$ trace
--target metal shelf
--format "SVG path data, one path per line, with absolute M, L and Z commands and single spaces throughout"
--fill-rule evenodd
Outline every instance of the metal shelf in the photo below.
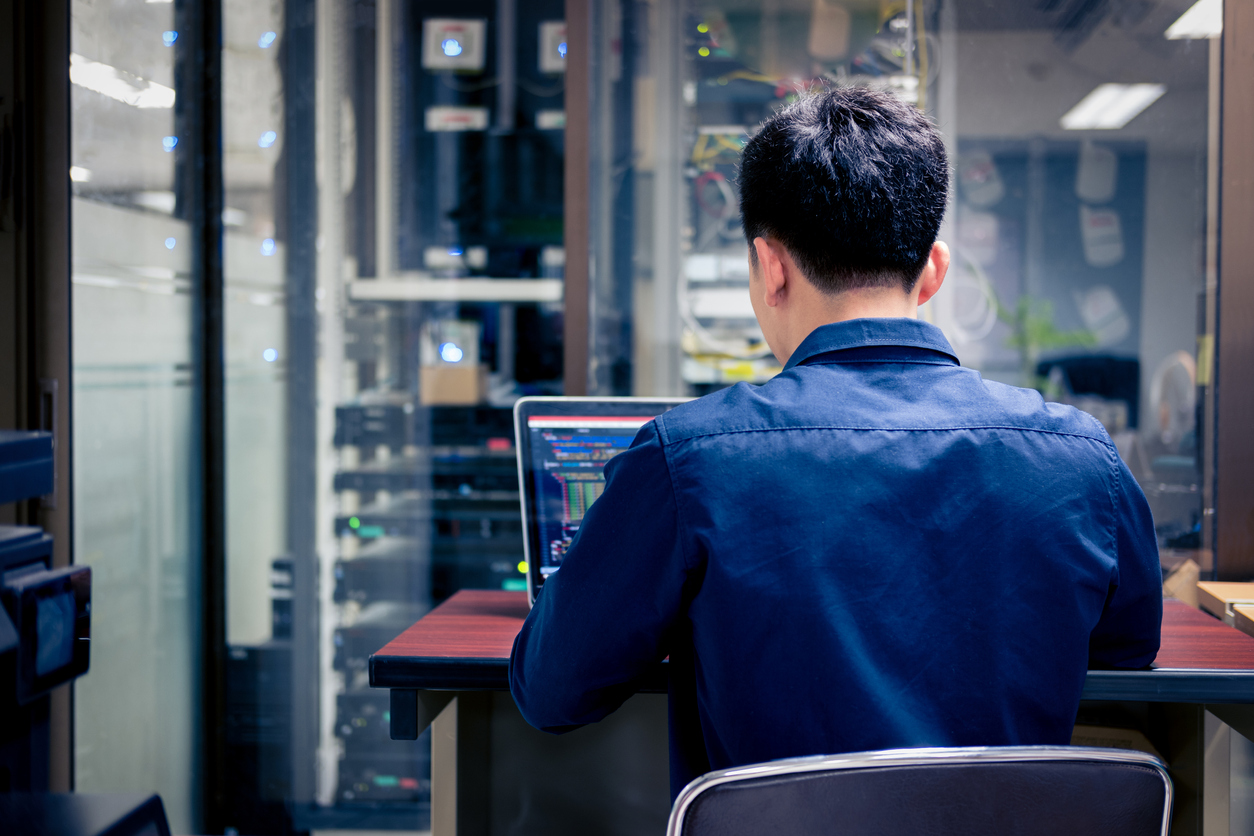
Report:
M 472 301 L 495 302 L 557 302 L 563 299 L 563 280 L 554 278 L 534 279 L 472 278 L 438 279 L 398 278 L 357 280 L 348 284 L 348 297 L 355 301 Z

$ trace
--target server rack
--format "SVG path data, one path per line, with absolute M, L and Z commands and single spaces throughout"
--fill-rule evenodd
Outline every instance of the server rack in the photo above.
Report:
M 334 555 L 322 557 L 320 652 L 324 660 L 318 701 L 324 714 L 319 751 L 334 753 L 334 781 L 320 780 L 318 804 L 298 825 L 420 829 L 429 828 L 430 740 L 392 741 L 387 734 L 388 700 L 367 686 L 367 658 L 434 606 L 461 588 L 525 589 L 511 405 L 522 394 L 561 391 L 563 66 L 541 56 L 563 45 L 561 0 L 526 4 L 474 0 L 415 4 L 376 3 L 376 28 L 391 27 L 391 37 L 349 39 L 353 88 L 374 94 L 353 97 L 358 152 L 356 185 L 346 197 L 350 274 L 333 328 L 342 335 L 343 378 L 326 459 L 334 462 L 331 511 L 323 509 L 316 525 L 333 533 Z

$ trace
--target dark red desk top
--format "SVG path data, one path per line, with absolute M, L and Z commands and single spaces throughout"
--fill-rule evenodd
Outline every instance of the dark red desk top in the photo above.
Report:
M 507 665 L 512 643 L 528 611 L 526 593 L 489 590 L 463 590 L 450 597 L 370 658 L 370 682 L 375 687 L 433 690 L 508 690 Z M 1083 698 L 1179 702 L 1254 703 L 1254 639 L 1214 618 L 1179 601 L 1164 600 L 1161 649 L 1151 671 L 1089 671 Z

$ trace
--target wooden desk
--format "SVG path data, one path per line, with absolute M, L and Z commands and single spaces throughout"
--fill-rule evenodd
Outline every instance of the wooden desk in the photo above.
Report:
M 370 657 L 370 685 L 391 689 L 391 727 L 393 739 L 414 739 L 440 717 L 446 728 L 433 741 L 433 827 L 436 833 L 489 833 L 486 766 L 474 763 L 469 740 L 485 746 L 489 737 L 487 713 L 500 722 L 513 703 L 506 694 L 492 702 L 492 692 L 508 692 L 508 657 L 528 610 L 525 593 L 463 589 Z M 1137 671 L 1089 671 L 1083 693 L 1083 700 L 1163 704 L 1187 740 L 1166 753 L 1177 781 L 1178 799 L 1173 835 L 1201 834 L 1204 765 L 1215 740 L 1204 719 L 1207 712 L 1248 738 L 1254 739 L 1254 639 L 1177 600 L 1164 600 L 1162 646 L 1152 669 Z M 641 691 L 647 693 L 665 693 L 666 675 L 663 663 Z M 455 775 L 439 776 L 440 763 L 456 763 Z M 456 793 L 456 784 L 476 786 L 475 792 Z M 453 793 L 440 799 L 441 784 Z M 655 719 L 660 728 L 664 746 L 664 720 Z M 526 732 L 514 731 L 516 741 Z
M 525 593 L 488 590 L 462 590 L 441 604 L 370 658 L 370 684 L 377 688 L 443 691 L 508 691 L 508 655 L 528 610 Z M 1162 645 L 1151 671 L 1089 671 L 1083 699 L 1213 703 L 1254 703 L 1254 639 L 1179 601 L 1165 600 Z M 664 664 L 644 689 L 648 692 L 665 692 Z

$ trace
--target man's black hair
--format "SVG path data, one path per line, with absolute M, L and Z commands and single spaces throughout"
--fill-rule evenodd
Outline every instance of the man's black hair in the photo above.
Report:
M 743 228 L 756 264 L 753 239 L 770 236 L 783 244 L 807 278 L 826 294 L 855 288 L 900 285 L 909 293 L 925 265 L 946 208 L 949 175 L 946 154 L 939 132 L 918 110 L 888 94 L 862 88 L 839 88 L 801 98 L 765 122 L 760 132 L 748 142 L 741 157 L 739 180 Z

